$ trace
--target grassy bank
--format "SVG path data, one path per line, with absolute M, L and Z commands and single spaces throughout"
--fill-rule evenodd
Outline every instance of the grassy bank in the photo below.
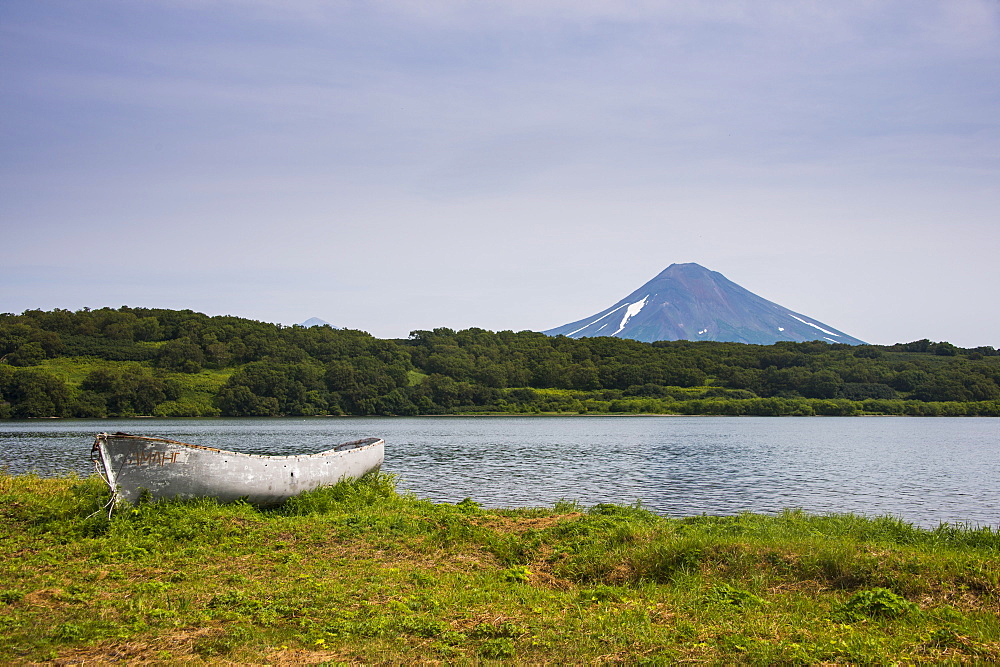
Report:
M 101 510 L 107 494 L 100 480 L 0 475 L 0 663 L 54 660 L 298 662 L 475 661 L 671 663 L 680 660 L 772 663 L 781 662 L 1000 661 L 1000 534 L 989 529 L 942 528 L 922 531 L 898 520 L 801 514 L 666 519 L 632 507 L 601 505 L 586 509 L 568 504 L 538 510 L 484 510 L 474 503 L 436 504 L 397 494 L 389 477 L 373 477 L 304 495 L 272 511 L 205 501 L 140 505 L 117 512 L 110 521 Z

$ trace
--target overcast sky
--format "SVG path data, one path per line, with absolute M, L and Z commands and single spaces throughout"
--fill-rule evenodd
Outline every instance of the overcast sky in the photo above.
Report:
M 930 338 L 969 347 L 1000 344 L 1000 3 L 996 0 L 719 0 L 636 2 L 545 0 L 494 2 L 262 0 L 2 0 L 0 18 L 0 312 L 127 305 L 195 310 L 289 324 L 314 317 L 388 338 L 427 328 L 547 329 L 597 313 L 633 291 L 673 262 L 697 262 L 768 299 L 875 344 Z

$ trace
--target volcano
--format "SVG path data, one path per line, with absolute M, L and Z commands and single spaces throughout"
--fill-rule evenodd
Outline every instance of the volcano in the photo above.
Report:
M 552 336 L 563 335 L 573 338 L 608 336 L 651 342 L 665 340 L 707 340 L 768 345 L 780 341 L 819 341 L 857 345 L 865 343 L 814 318 L 796 312 L 756 295 L 718 273 L 695 263 L 672 264 L 651 280 L 614 305 L 591 316 L 542 332 Z

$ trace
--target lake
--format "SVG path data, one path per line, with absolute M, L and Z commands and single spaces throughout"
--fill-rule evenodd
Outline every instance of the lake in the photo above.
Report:
M 588 506 L 601 502 L 634 503 L 668 516 L 726 515 L 747 511 L 773 514 L 784 508 L 801 508 L 812 513 L 845 512 L 895 516 L 928 528 L 942 522 L 1000 526 L 1000 418 L 813 417 L 792 418 L 650 416 L 582 417 L 471 417 L 54 420 L 0 421 L 0 467 L 11 473 L 57 474 L 72 471 L 88 476 L 93 470 L 88 454 L 95 433 L 109 430 L 162 437 L 257 454 L 313 453 L 336 443 L 373 435 L 386 439 L 385 471 L 398 475 L 398 488 L 435 501 L 456 502 L 468 497 L 488 507 L 549 506 L 562 499 Z

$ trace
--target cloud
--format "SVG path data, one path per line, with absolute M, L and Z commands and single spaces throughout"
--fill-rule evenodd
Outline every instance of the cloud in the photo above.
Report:
M 0 6 L 0 73 L 6 84 L 0 95 L 0 217 L 5 243 L 18 250 L 5 266 L 8 283 L 41 263 L 66 282 L 64 267 L 107 254 L 136 271 L 156 256 L 185 274 L 185 293 L 207 300 L 193 285 L 219 285 L 211 303 L 228 312 L 247 307 L 251 317 L 299 321 L 310 315 L 391 335 L 432 326 L 550 327 L 612 303 L 674 261 L 697 261 L 773 299 L 869 340 L 889 340 L 902 315 L 870 323 L 875 289 L 928 266 L 958 267 L 912 296 L 902 289 L 892 294 L 915 328 L 940 324 L 923 307 L 928 299 L 980 312 L 965 283 L 975 265 L 983 282 L 1000 280 L 989 256 L 1000 249 L 995 217 L 1000 146 L 1000 4 L 986 0 L 628 2 L 380 2 L 172 0 L 39 3 L 11 0 Z M 62 289 L 96 306 L 116 294 L 167 298 L 169 274 L 154 272 L 128 293 L 83 274 Z M 58 298 L 58 281 L 9 287 L 0 299 L 30 307 Z M 273 289 L 261 289 L 254 278 L 265 265 Z

